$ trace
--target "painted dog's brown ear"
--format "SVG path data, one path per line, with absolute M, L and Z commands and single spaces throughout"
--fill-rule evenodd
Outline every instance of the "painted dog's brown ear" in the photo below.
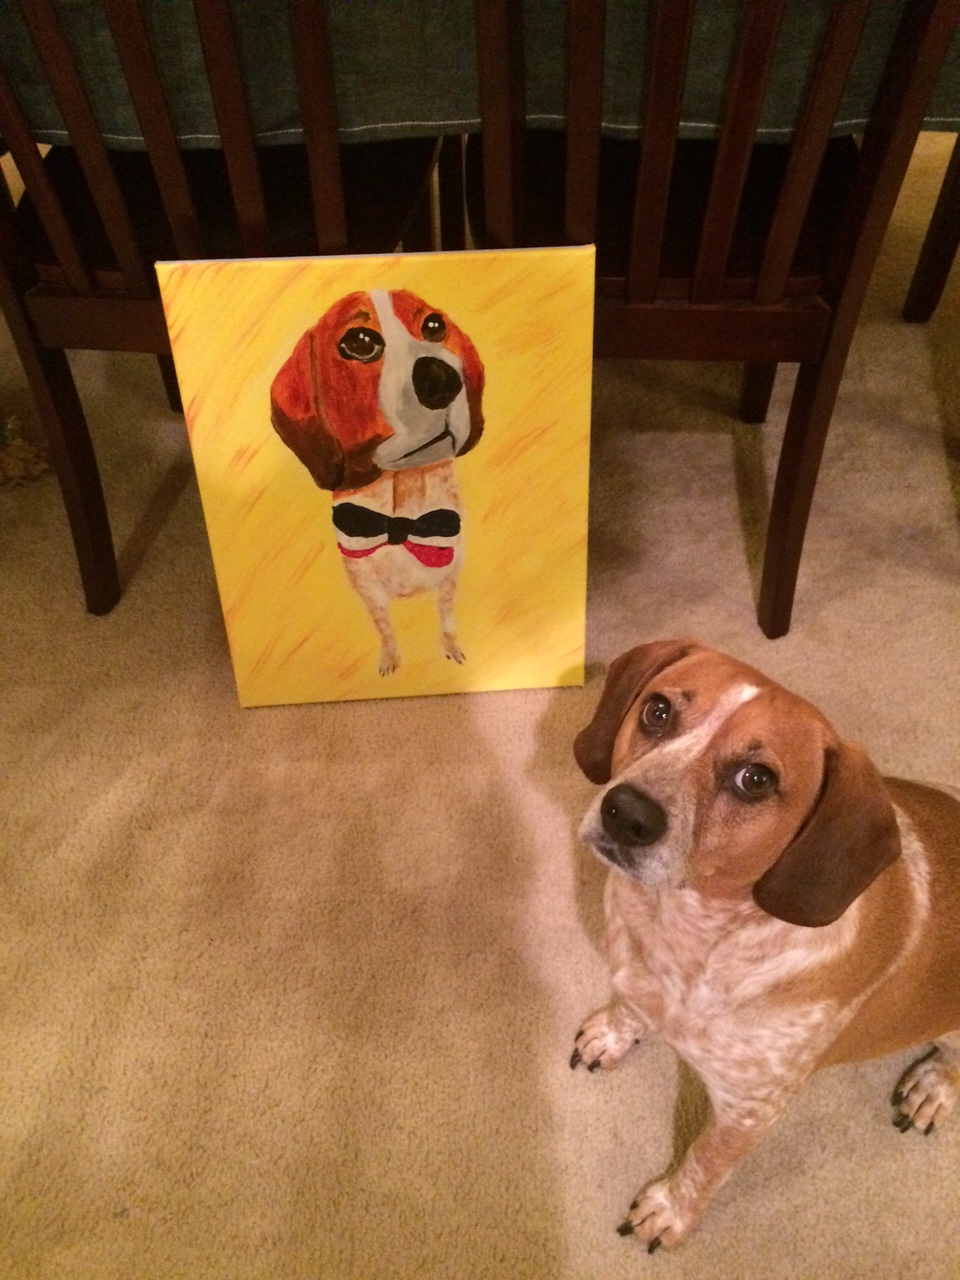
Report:
M 613 746 L 624 717 L 641 689 L 657 674 L 699 646 L 693 641 L 670 640 L 650 643 L 636 647 L 617 657 L 609 667 L 604 688 L 590 724 L 580 731 L 574 742 L 574 756 L 583 773 L 594 783 L 601 784 L 610 781 Z
M 326 490 L 340 489 L 345 485 L 345 457 L 343 448 L 328 427 L 321 410 L 317 378 L 315 344 L 316 328 L 303 334 L 290 356 L 276 375 L 271 386 L 271 421 L 279 436 L 308 470 L 318 486 Z
M 848 742 L 827 750 L 824 780 L 817 803 L 795 838 L 755 885 L 752 894 L 758 905 L 771 915 L 792 924 L 817 927 L 833 923 L 900 853 L 900 838 L 895 813 L 877 770 L 862 749 Z

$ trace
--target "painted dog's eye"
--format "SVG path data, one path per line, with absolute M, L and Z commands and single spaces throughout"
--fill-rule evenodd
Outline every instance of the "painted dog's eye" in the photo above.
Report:
M 423 321 L 421 327 L 421 334 L 426 341 L 439 342 L 445 340 L 447 331 L 445 321 L 439 313 L 430 313 Z
M 363 327 L 352 327 L 345 332 L 338 343 L 338 350 L 343 359 L 356 360 L 366 363 L 379 359 L 383 352 L 385 343 L 381 335 L 375 330 Z
M 671 703 L 664 695 L 655 694 L 650 697 L 644 705 L 640 714 L 640 722 L 643 729 L 653 735 L 661 735 L 669 728 L 673 717 L 673 708 Z
M 772 794 L 777 789 L 778 779 L 776 773 L 764 764 L 752 763 L 741 767 L 733 775 L 733 787 L 740 797 L 752 800 L 762 799 Z

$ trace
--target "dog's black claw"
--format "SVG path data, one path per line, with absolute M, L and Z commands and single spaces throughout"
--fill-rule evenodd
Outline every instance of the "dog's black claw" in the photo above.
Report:
M 575 1048 L 570 1058 L 569 1063 L 571 1069 L 575 1069 L 580 1064 L 582 1060 L 579 1050 Z
M 592 1062 L 587 1064 L 587 1068 L 589 1072 L 593 1072 L 597 1070 L 601 1067 L 601 1063 L 600 1059 L 597 1059 Z
M 898 1106 L 904 1101 L 904 1094 L 899 1088 L 893 1093 L 892 1102 L 894 1106 Z
M 914 1127 L 912 1119 L 907 1116 L 900 1116 L 893 1121 L 894 1125 L 900 1132 L 905 1134 Z
M 625 1220 L 617 1229 L 618 1234 L 624 1237 L 630 1236 L 634 1234 L 635 1228 L 633 1224 L 629 1220 Z
M 662 1241 L 661 1237 L 657 1236 L 648 1244 L 647 1251 L 649 1255 L 651 1255 L 662 1246 Z
M 935 1126 L 935 1122 L 931 1121 L 926 1127 L 923 1131 L 923 1136 L 929 1136 L 934 1130 Z
M 638 1207 L 639 1203 L 639 1197 L 631 1203 L 629 1207 L 631 1211 L 635 1211 Z

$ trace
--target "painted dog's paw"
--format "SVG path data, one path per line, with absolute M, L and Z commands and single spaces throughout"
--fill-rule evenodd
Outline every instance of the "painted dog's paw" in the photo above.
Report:
M 382 648 L 378 666 L 379 674 L 384 677 L 392 674 L 399 668 L 401 660 L 399 650 L 394 646 Z
M 946 1119 L 953 1109 L 960 1091 L 960 1074 L 956 1062 L 946 1061 L 939 1050 L 935 1048 L 910 1066 L 901 1078 L 893 1095 L 895 1114 L 893 1123 L 903 1134 L 914 1128 L 926 1136 Z
M 643 1190 L 634 1201 L 625 1220 L 617 1229 L 619 1235 L 633 1237 L 652 1254 L 662 1247 L 668 1249 L 674 1248 L 684 1240 L 696 1222 L 700 1214 L 682 1208 L 672 1186 L 672 1180 L 668 1178 L 652 1184 Z
M 575 1046 L 569 1062 L 572 1069 L 583 1063 L 591 1073 L 598 1069 L 611 1070 L 616 1067 L 639 1040 L 643 1029 L 625 1015 L 617 1005 L 610 1005 L 594 1013 L 587 1018 L 575 1037 Z
M 466 656 L 460 648 L 454 636 L 450 635 L 444 634 L 441 641 L 444 654 L 450 660 L 458 664 L 463 664 L 466 660 Z

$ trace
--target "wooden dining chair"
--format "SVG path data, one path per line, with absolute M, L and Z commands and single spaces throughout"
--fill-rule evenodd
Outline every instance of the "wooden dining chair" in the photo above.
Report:
M 871 0 L 845 0 L 808 7 L 808 20 L 829 11 L 796 102 L 793 135 L 785 145 L 758 142 L 758 128 L 783 30 L 786 0 L 745 0 L 728 76 L 716 138 L 682 137 L 684 101 L 691 75 L 691 37 L 700 7 L 695 0 L 651 0 L 642 99 L 638 95 L 639 139 L 610 138 L 604 130 L 605 10 L 604 0 L 568 0 L 566 32 L 566 128 L 527 128 L 525 104 L 524 6 L 517 0 L 494 0 L 476 6 L 483 133 L 466 145 L 466 198 L 476 242 L 493 247 L 595 242 L 597 247 L 596 356 L 743 362 L 745 369 L 740 415 L 748 422 L 764 420 L 778 362 L 799 364 L 770 508 L 758 605 L 760 627 L 771 639 L 788 631 L 806 526 L 830 420 L 864 295 L 931 93 L 958 23 L 959 0 L 909 0 L 892 43 L 861 141 L 835 129 L 866 27 Z
M 118 150 L 108 146 L 61 15 L 53 0 L 21 0 L 22 18 L 69 141 L 40 155 L 20 86 L 5 73 L 0 49 L 0 129 L 27 191 L 16 206 L 0 178 L 0 303 L 25 369 L 64 498 L 88 610 L 107 613 L 119 600 L 121 584 L 95 453 L 65 351 L 72 348 L 156 353 L 171 402 L 177 404 L 177 386 L 152 263 L 158 260 L 392 251 L 402 239 L 406 248 L 429 248 L 428 182 L 439 144 L 430 137 L 340 146 L 330 39 L 324 6 L 314 0 L 290 0 L 287 12 L 303 139 L 294 145 L 259 145 L 252 123 L 243 61 L 228 0 L 195 0 L 193 9 L 220 145 L 188 148 L 179 140 L 168 90 L 177 70 L 159 65 L 141 0 L 101 0 L 105 34 L 115 50 L 116 96 L 128 95 L 144 140 L 139 150 Z
M 770 514 L 759 604 L 760 625 L 770 637 L 787 631 L 807 519 L 827 428 L 864 292 L 934 81 L 957 22 L 959 0 L 908 0 L 860 146 L 833 128 L 866 26 L 870 0 L 819 0 L 810 12 L 830 11 L 801 95 L 790 145 L 756 144 L 757 124 L 777 54 L 787 0 L 730 0 L 726 7 L 742 15 L 716 139 L 680 136 L 692 32 L 701 7 L 692 0 L 651 0 L 627 10 L 650 13 L 645 66 L 635 68 L 641 141 L 606 136 L 604 128 L 605 0 L 567 0 L 566 129 L 529 129 L 524 97 L 532 50 L 524 47 L 525 23 L 556 8 L 513 0 L 476 0 L 476 68 L 483 128 L 464 152 L 446 142 L 438 154 L 444 247 L 466 244 L 466 206 L 475 238 L 488 246 L 597 242 L 596 354 L 741 361 L 746 365 L 741 415 L 754 422 L 764 418 L 778 361 L 800 363 Z M 437 152 L 436 139 L 422 137 L 345 147 L 339 141 L 329 32 L 323 0 L 288 0 L 287 13 L 304 140 L 292 146 L 261 146 L 254 129 L 230 0 L 194 0 L 196 33 L 218 129 L 218 146 L 195 149 L 180 144 L 169 99 L 170 68 L 158 64 L 142 0 L 101 0 L 117 69 L 143 135 L 143 149 L 117 151 L 107 144 L 54 0 L 17 0 L 68 138 L 41 159 L 20 90 L 0 69 L 0 128 L 28 190 L 17 206 L 0 190 L 0 301 L 32 387 L 65 499 L 88 608 L 105 613 L 118 600 L 120 584 L 96 460 L 65 352 L 69 347 L 155 352 L 172 401 L 177 391 L 151 265 L 157 259 L 305 254 L 429 247 L 426 186 Z

